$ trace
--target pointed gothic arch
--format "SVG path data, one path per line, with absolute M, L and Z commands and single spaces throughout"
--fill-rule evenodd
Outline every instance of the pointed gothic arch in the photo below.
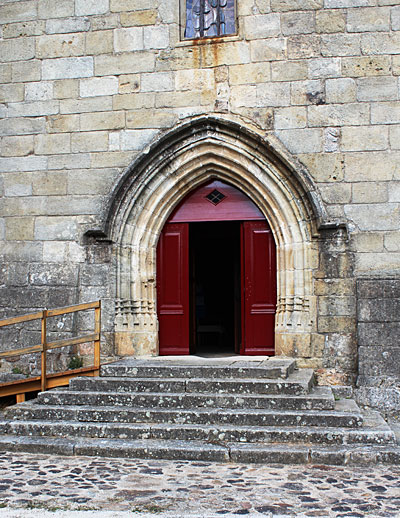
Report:
M 315 267 L 318 251 L 312 238 L 318 226 L 325 218 L 324 210 L 308 173 L 283 150 L 278 153 L 267 139 L 256 132 L 234 122 L 212 117 L 202 117 L 181 126 L 165 135 L 132 164 L 116 188 L 102 231 L 115 243 L 117 267 L 116 304 L 116 327 L 115 331 L 117 351 L 121 354 L 158 354 L 158 329 L 156 305 L 156 247 L 162 228 L 173 210 L 189 192 L 208 181 L 218 179 L 232 185 L 247 194 L 265 216 L 273 232 L 277 250 L 277 291 L 276 346 L 278 355 L 293 351 L 293 339 L 299 345 L 310 340 L 311 333 L 315 328 L 315 305 L 312 290 L 312 271 Z

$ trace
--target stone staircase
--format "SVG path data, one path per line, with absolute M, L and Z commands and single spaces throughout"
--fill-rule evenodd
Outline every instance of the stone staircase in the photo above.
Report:
M 76 455 L 215 461 L 342 464 L 395 463 L 400 462 L 400 451 L 393 432 L 377 411 L 364 414 L 352 399 L 335 400 L 331 388 L 315 386 L 313 371 L 309 369 L 296 370 L 294 360 L 282 358 L 237 357 L 215 358 L 186 357 L 147 359 L 127 359 L 103 366 L 99 378 L 72 378 L 69 388 L 55 389 L 39 394 L 37 399 L 10 407 L 0 422 L 0 451 L 21 451 Z

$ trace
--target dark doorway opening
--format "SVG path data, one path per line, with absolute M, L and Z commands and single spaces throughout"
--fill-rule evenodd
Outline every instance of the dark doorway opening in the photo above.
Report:
M 241 332 L 241 301 L 240 294 L 241 270 L 240 221 L 227 222 L 190 223 L 189 237 L 190 269 L 191 331 L 191 353 L 209 354 L 239 352 Z

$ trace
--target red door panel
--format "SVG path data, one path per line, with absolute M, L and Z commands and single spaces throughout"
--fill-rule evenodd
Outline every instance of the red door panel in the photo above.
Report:
M 160 355 L 182 355 L 189 354 L 189 230 L 188 223 L 167 223 L 164 227 L 157 247 L 157 305 L 159 324 L 159 331 Z
M 274 355 L 274 335 L 276 304 L 276 256 L 274 239 L 266 221 L 247 221 L 242 223 L 242 339 L 241 354 L 250 355 Z

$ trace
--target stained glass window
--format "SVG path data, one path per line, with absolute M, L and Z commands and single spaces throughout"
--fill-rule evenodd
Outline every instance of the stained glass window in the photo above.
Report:
M 184 35 L 185 39 L 190 39 L 211 37 L 215 37 L 232 34 L 236 33 L 235 12 L 235 0 L 186 0 L 186 19 Z

